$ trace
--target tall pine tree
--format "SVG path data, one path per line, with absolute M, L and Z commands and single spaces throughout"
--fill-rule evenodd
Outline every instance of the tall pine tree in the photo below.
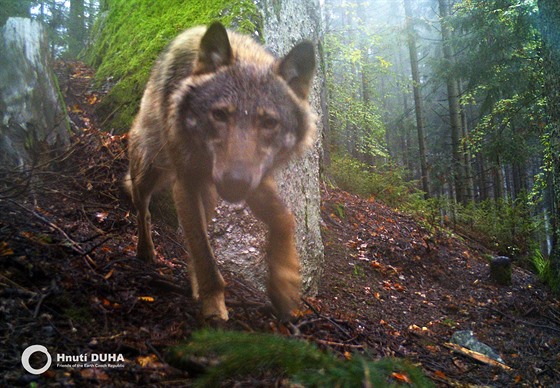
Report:
M 556 0 L 539 0 L 540 29 L 543 41 L 542 51 L 545 82 L 544 90 L 547 100 L 546 106 L 548 115 L 547 138 L 549 168 L 551 175 L 553 198 L 553 206 L 551 219 L 553 232 L 551 260 L 552 268 L 557 278 L 560 278 L 560 2 Z

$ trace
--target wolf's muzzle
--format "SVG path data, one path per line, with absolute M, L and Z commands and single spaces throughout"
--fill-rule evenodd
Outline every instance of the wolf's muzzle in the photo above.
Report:
M 252 189 L 253 177 L 251 173 L 247 169 L 242 166 L 239 166 L 224 173 L 220 181 L 216 183 L 218 192 L 223 199 L 232 203 L 238 202 L 246 198 L 248 193 Z

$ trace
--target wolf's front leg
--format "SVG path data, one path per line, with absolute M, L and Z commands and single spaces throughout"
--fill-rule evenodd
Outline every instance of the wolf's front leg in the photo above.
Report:
M 209 205 L 202 195 L 209 190 L 202 183 L 177 179 L 173 189 L 174 200 L 179 218 L 189 247 L 191 258 L 190 269 L 195 271 L 190 277 L 196 280 L 192 285 L 194 294 L 198 288 L 199 297 L 202 303 L 202 311 L 204 318 L 216 318 L 227 320 L 228 314 L 225 304 L 224 293 L 225 283 L 218 269 L 208 240 L 205 203 Z
M 295 227 L 294 217 L 282 201 L 277 192 L 276 184 L 271 177 L 267 177 L 249 197 L 246 202 L 257 217 L 267 224 L 269 231 L 269 238 L 267 250 L 267 261 L 269 268 L 269 277 L 267 287 L 268 293 L 273 305 L 282 319 L 288 318 L 293 309 L 297 307 L 300 296 L 301 282 L 299 258 L 297 252 L 294 239 Z

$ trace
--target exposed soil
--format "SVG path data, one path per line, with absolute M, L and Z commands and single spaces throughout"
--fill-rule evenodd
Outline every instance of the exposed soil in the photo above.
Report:
M 164 354 L 167 347 L 188 339 L 192 332 L 204 326 L 198 315 L 199 305 L 191 299 L 184 250 L 174 227 L 156 222 L 154 236 L 158 252 L 157 262 L 149 266 L 135 259 L 135 215 L 120 190 L 120 180 L 126 167 L 126 136 L 115 136 L 98 131 L 93 112 L 101 94 L 91 88 L 91 72 L 79 63 L 60 64 L 59 75 L 76 133 L 70 151 L 53 159 L 48 168 L 37 168 L 30 177 L 2 170 L 0 193 L 0 386 L 21 386 L 36 382 L 42 385 L 189 386 L 193 381 L 193 374 L 168 365 Z M 324 188 L 322 210 L 326 265 L 318 296 L 302 301 L 301 312 L 291 325 L 279 324 L 268 311 L 266 296 L 229 272 L 224 274 L 228 285 L 226 298 L 231 318 L 224 327 L 229 330 L 268 332 L 310 340 L 343 356 L 353 352 L 368 354 L 370 358 L 403 357 L 418 365 L 439 386 L 489 385 L 494 386 L 553 386 L 560 383 L 560 302 L 528 271 L 514 266 L 512 286 L 499 286 L 489 278 L 488 251 L 471 239 L 431 228 L 372 199 L 364 199 L 333 188 Z M 76 355 L 91 353 L 118 353 L 124 356 L 123 368 L 92 368 L 52 367 L 40 376 L 28 374 L 20 364 L 21 351 L 31 344 L 43 344 L 53 353 Z M 485 363 L 455 352 L 446 345 L 457 330 L 472 330 L 477 338 L 497 351 L 510 369 Z M 284 381 L 277 375 L 245 382 L 241 385 L 279 385 Z

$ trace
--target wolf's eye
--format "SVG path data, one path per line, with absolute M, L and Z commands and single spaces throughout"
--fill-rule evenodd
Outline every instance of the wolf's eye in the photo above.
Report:
M 266 116 L 261 119 L 261 126 L 262 128 L 267 130 L 271 130 L 275 129 L 278 125 L 278 120 L 275 118 L 271 116 Z
M 227 122 L 228 118 L 228 112 L 224 109 L 213 109 L 211 113 L 212 117 L 215 121 L 223 123 Z

